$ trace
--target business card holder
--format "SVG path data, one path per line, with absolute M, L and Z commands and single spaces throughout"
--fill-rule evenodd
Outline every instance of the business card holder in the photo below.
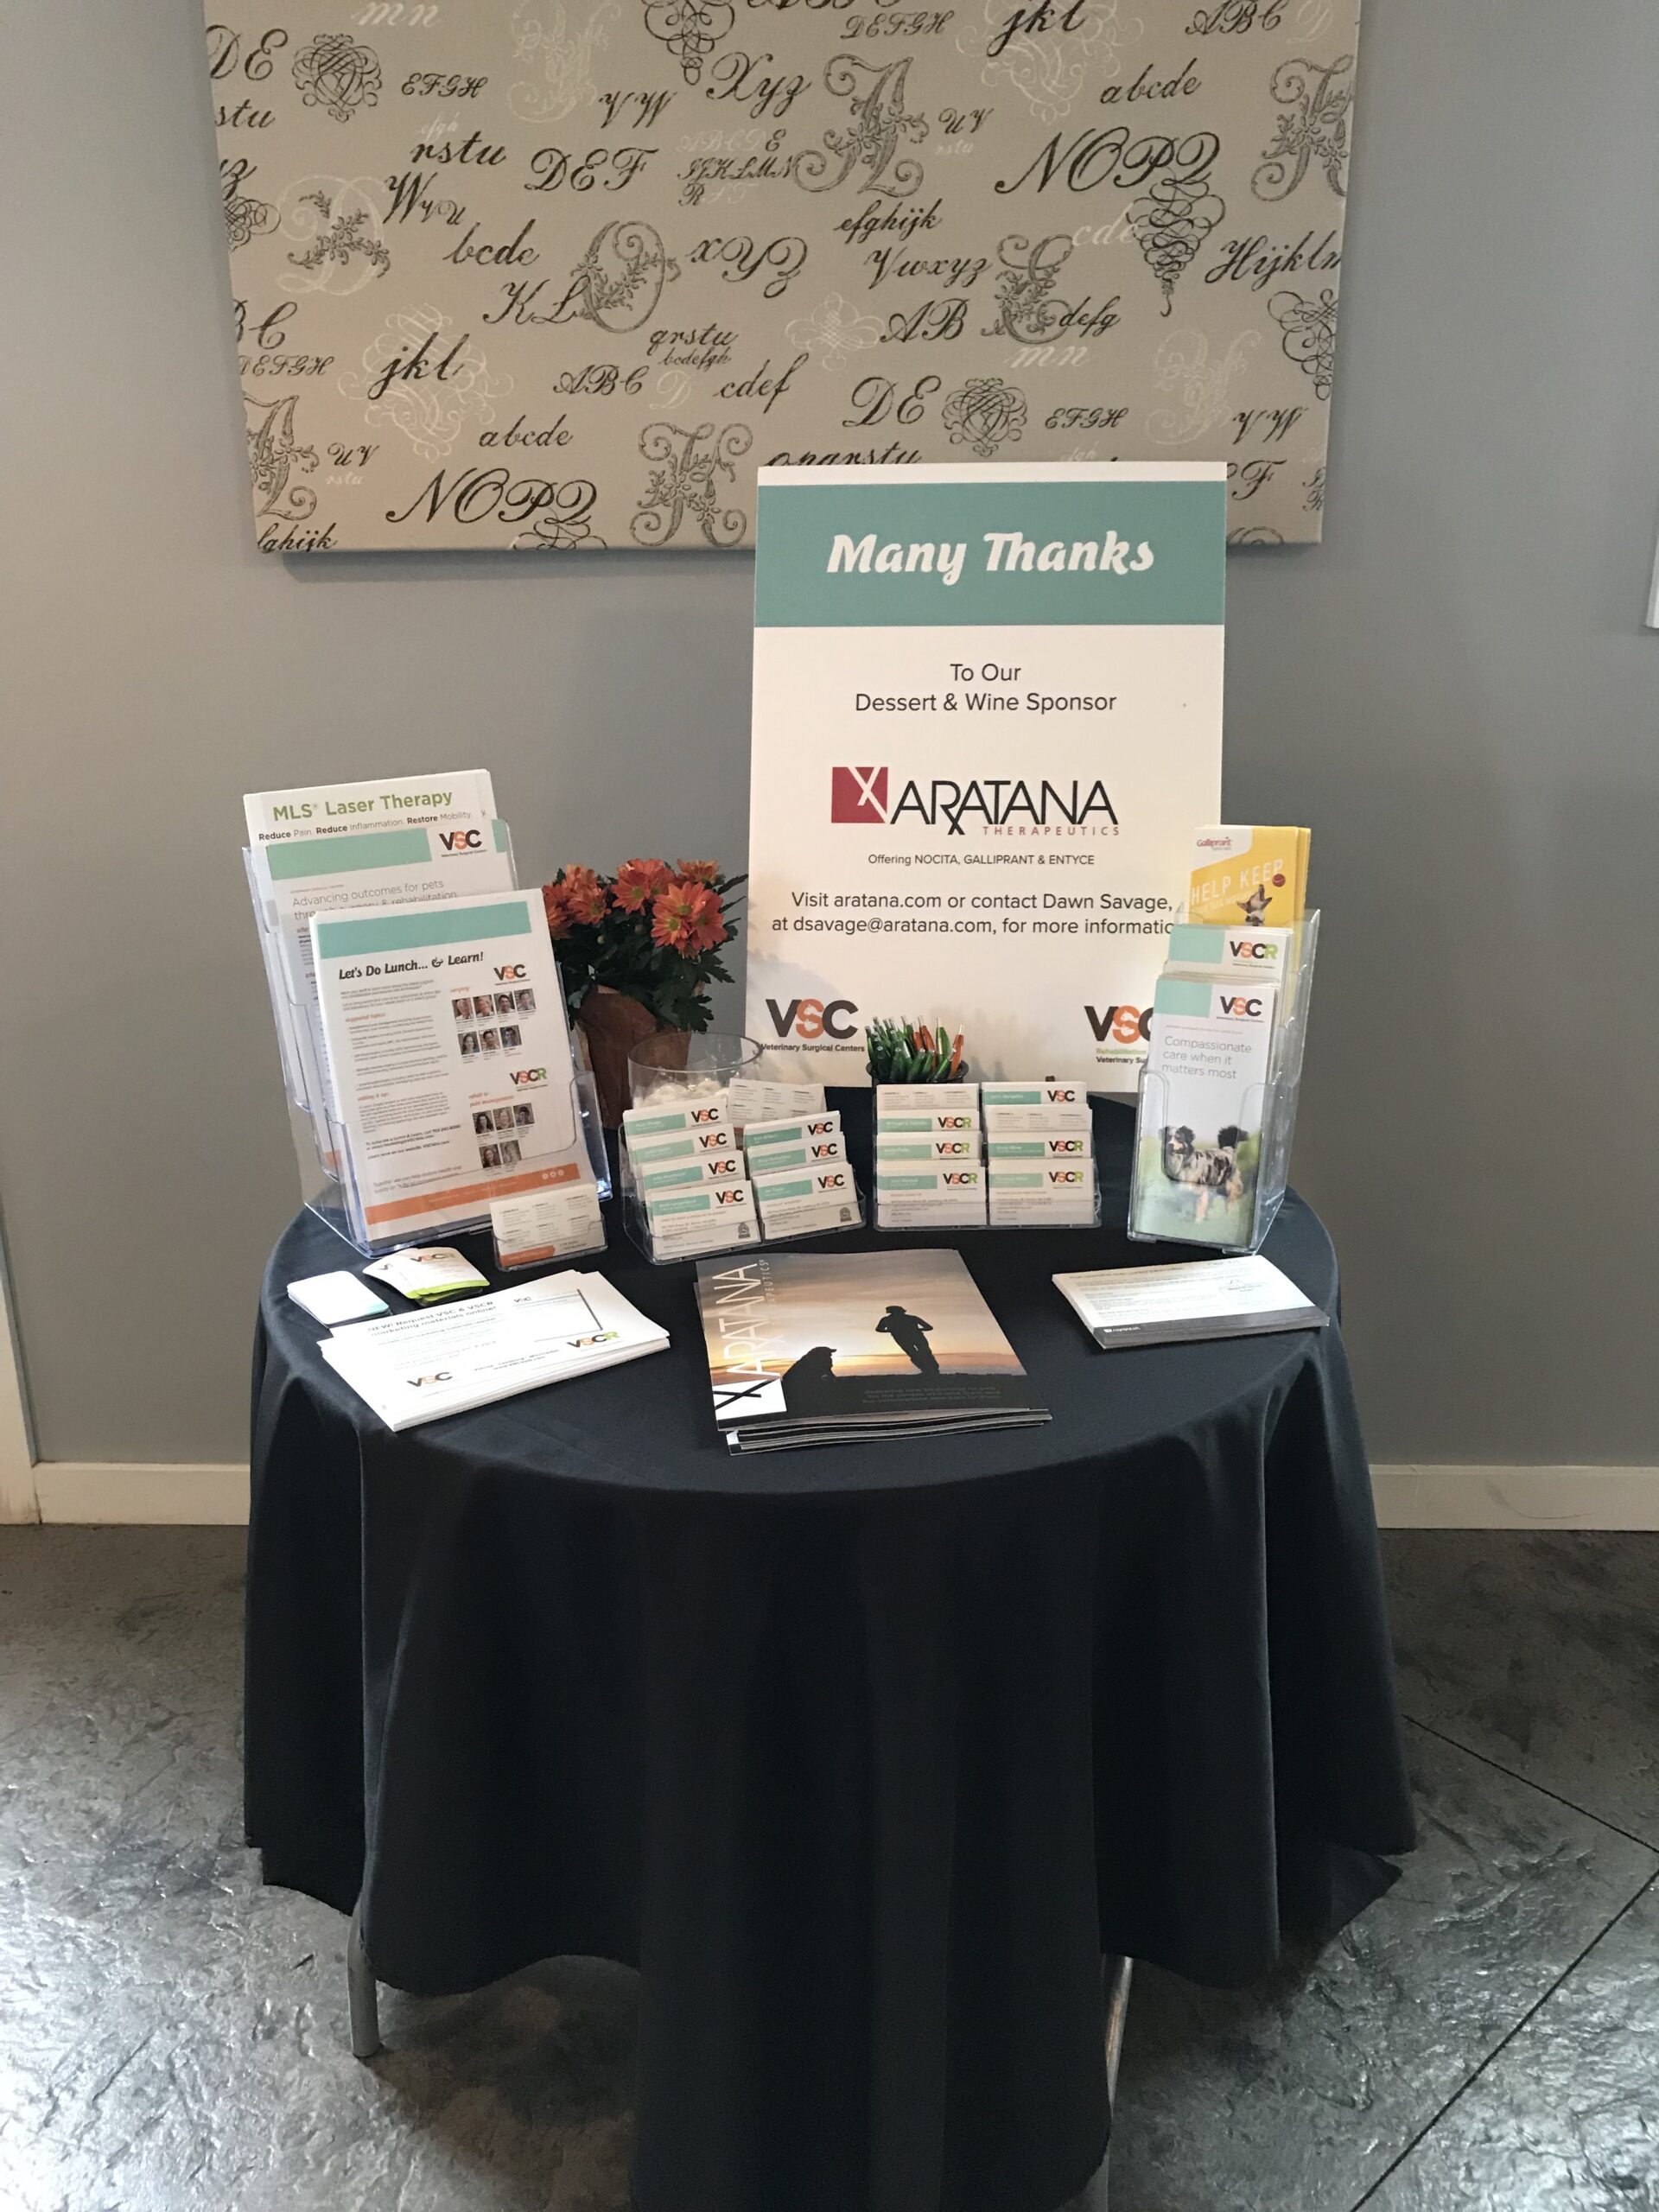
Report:
M 667 1266 L 720 1252 L 817 1241 L 852 1233 L 866 1225 L 863 1193 L 849 1171 L 846 1195 L 836 1202 L 836 1217 L 795 1231 L 768 1229 L 747 1174 L 733 1186 L 691 1186 L 675 1204 L 680 1210 L 664 1216 L 665 1222 L 689 1222 L 695 1205 L 708 1216 L 709 1243 L 702 1242 L 696 1230 L 669 1229 L 657 1235 L 624 1135 L 619 1139 L 617 1186 L 625 1231 L 638 1249 L 652 1265 Z M 747 1194 L 722 1230 L 720 1216 L 736 1189 Z

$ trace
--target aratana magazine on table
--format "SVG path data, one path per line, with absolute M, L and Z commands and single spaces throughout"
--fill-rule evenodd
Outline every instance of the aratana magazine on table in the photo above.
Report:
M 698 1266 L 698 1289 L 717 1425 L 734 1451 L 746 1452 L 1035 1424 L 1051 1419 L 957 1252 L 927 1249 L 892 1252 L 770 1254 L 705 1259 Z

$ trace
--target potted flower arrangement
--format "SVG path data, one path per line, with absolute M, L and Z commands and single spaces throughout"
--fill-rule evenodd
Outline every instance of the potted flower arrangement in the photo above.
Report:
M 745 878 L 721 874 L 716 862 L 634 858 L 607 877 L 585 866 L 567 867 L 542 893 L 571 1018 L 582 1037 L 598 1090 L 602 1122 L 614 1128 L 629 1103 L 627 1053 L 641 1039 L 660 1031 L 698 1033 L 709 1027 L 709 984 L 732 980 L 719 950 L 734 934 L 734 897 Z

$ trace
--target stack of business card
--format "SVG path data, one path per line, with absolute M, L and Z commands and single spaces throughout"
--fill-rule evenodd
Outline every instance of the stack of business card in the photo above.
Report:
M 755 1077 L 734 1076 L 725 1093 L 728 1116 L 741 1140 L 749 1126 L 767 1123 L 794 1116 L 823 1114 L 826 1108 L 823 1085 L 769 1081 Z
M 752 1179 L 764 1235 L 768 1241 L 860 1226 L 863 1217 L 854 1173 L 847 1158 L 839 1112 L 820 1110 L 747 1125 L 744 1132 L 745 1157 Z
M 623 1117 L 625 1186 L 646 1220 L 652 1256 L 658 1261 L 691 1256 L 760 1242 L 760 1221 L 743 1156 L 723 1098 L 716 1096 L 676 1107 L 656 1103 L 632 1109 Z
M 982 1158 L 978 1084 L 970 1082 L 932 1084 L 880 1084 L 875 1090 L 875 1183 L 878 1219 L 883 1228 L 983 1226 L 986 1217 L 986 1178 Z
M 1098 1217 L 1092 1116 L 1085 1083 L 1046 1080 L 987 1083 L 982 1086 L 990 1227 L 1090 1225 Z

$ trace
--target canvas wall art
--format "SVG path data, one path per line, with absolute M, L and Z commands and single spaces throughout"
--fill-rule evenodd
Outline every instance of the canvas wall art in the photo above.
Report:
M 1225 460 L 1233 542 L 1303 543 L 1320 535 L 1356 65 L 1358 0 L 268 0 L 231 16 L 210 0 L 207 38 L 258 545 L 273 553 L 368 548 L 727 549 L 751 543 L 757 465 L 1179 458 Z

